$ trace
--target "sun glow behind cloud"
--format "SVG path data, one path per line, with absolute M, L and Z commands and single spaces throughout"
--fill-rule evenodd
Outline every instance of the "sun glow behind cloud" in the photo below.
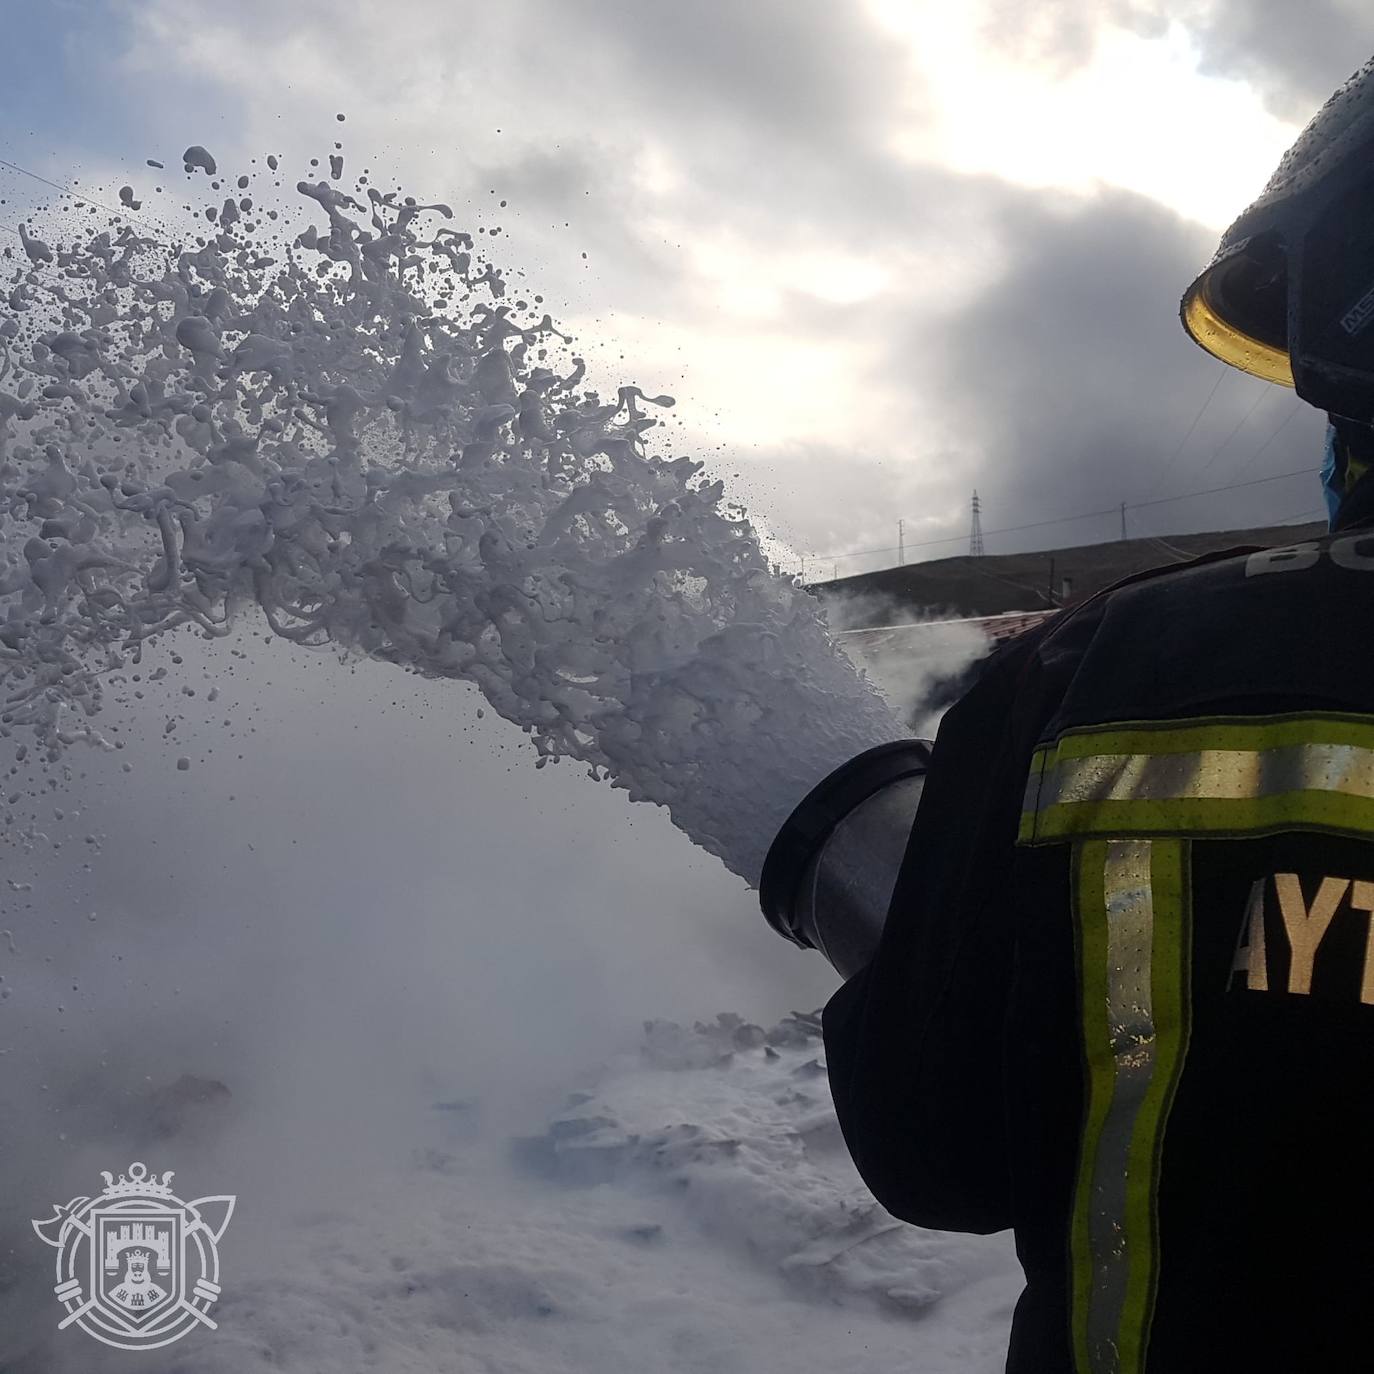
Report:
M 690 361 L 679 388 L 693 410 L 704 401 L 732 446 L 830 445 L 837 466 L 866 451 L 880 453 L 922 413 L 914 460 L 927 478 L 905 494 L 912 517 L 939 506 L 949 467 L 931 456 L 955 438 L 947 418 L 915 384 L 903 389 L 904 417 L 866 386 L 864 329 L 853 324 L 881 310 L 885 297 L 899 291 L 908 312 L 935 320 L 952 317 L 1000 274 L 1017 245 L 943 204 L 917 200 L 901 234 L 884 222 L 875 245 L 847 245 L 779 219 L 765 238 L 726 221 L 703 225 L 695 210 L 683 216 L 683 176 L 667 151 L 646 153 L 636 170 L 638 185 L 658 212 L 664 240 L 679 245 L 696 310 L 670 328 L 675 356 Z M 1219 231 L 1255 196 L 1298 129 L 1267 112 L 1256 89 L 1243 81 L 1204 74 L 1202 55 L 1186 27 L 1174 22 L 1152 37 L 1104 22 L 1085 61 L 1070 70 L 1050 59 L 1034 60 L 994 41 L 985 5 L 948 6 L 933 0 L 861 0 L 883 29 L 903 46 L 912 76 L 907 97 L 895 101 L 905 120 L 890 127 L 886 149 L 896 178 L 933 167 L 1082 199 L 1112 187 L 1144 196 L 1195 222 Z M 630 321 L 622 310 L 619 331 L 633 333 L 640 358 L 666 353 L 664 322 Z M 835 336 L 789 329 L 799 305 L 821 318 L 825 305 L 869 311 L 835 319 Z M 787 405 L 759 407 L 760 394 L 787 397 Z
M 896 147 L 913 162 L 934 161 L 972 173 L 989 173 L 1023 185 L 1088 190 L 1100 182 L 1147 195 L 1186 217 L 1221 229 L 1253 198 L 1299 129 L 1266 112 L 1258 92 L 1245 82 L 1202 74 L 1199 51 L 1184 26 L 1172 22 L 1161 37 L 1145 37 L 1114 26 L 1101 29 L 1088 63 L 1066 73 L 1059 64 L 1030 62 L 990 44 L 980 7 L 950 6 L 925 0 L 867 0 L 874 17 L 909 48 L 914 73 L 931 95 L 921 123 L 896 135 Z

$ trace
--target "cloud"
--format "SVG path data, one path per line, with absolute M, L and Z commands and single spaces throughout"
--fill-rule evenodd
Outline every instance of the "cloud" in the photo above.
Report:
M 1284 119 L 1304 124 L 1334 89 L 1374 51 L 1374 15 L 1362 0 L 1312 0 L 1299 6 L 1283 0 L 1089 0 L 1047 0 L 1031 8 L 1006 0 L 989 0 L 984 27 L 986 37 L 1024 60 L 1042 62 L 1064 72 L 1090 63 L 1104 29 L 1115 25 L 1147 37 L 1161 37 L 1172 23 L 1183 26 L 1197 46 L 1205 73 L 1250 83 L 1261 91 L 1272 111 Z M 1172 98 L 1172 92 L 1160 91 L 1161 103 Z
M 906 74 L 901 49 L 870 22 L 861 6 L 838 6 L 823 0 L 756 0 L 745 6 L 730 0 L 706 0 L 688 7 L 671 0 L 574 0 L 554 7 L 562 25 L 589 46 L 602 45 L 618 54 L 625 83 L 637 85 L 650 121 L 707 130 L 713 146 L 722 138 L 756 146 L 761 173 L 779 143 L 804 148 L 808 155 L 878 142 L 892 120 Z
M 950 414 L 961 418 L 966 457 L 960 476 L 983 496 L 984 528 L 1016 525 L 1208 488 L 1318 462 L 1317 419 L 1293 421 L 1267 448 L 1261 447 L 1291 413 L 1292 395 L 1211 363 L 1185 336 L 1177 320 L 1177 299 L 1212 247 L 1210 235 L 1145 198 L 1109 189 L 1085 198 L 1004 189 L 994 213 L 1007 246 L 1002 273 L 977 298 L 935 323 L 915 313 L 887 328 L 889 370 L 917 358 Z M 1130 514 L 1133 532 L 1224 527 L 1281 518 L 1319 504 L 1314 477 Z M 991 543 L 997 551 L 1115 537 L 1120 521 L 1113 515 L 1094 522 L 1035 530 Z M 1178 446 L 1215 385 L 1215 391 L 1183 449 Z
M 894 563 L 898 518 L 904 517 L 908 558 L 960 554 L 969 526 L 969 495 L 976 486 L 983 500 L 983 528 L 1037 527 L 988 539 L 995 553 L 1115 538 L 1120 530 L 1119 503 L 1151 502 L 1317 465 L 1324 421 L 1287 391 L 1222 367 L 1190 342 L 1178 322 L 1178 298 L 1214 247 L 1215 235 L 1142 196 L 1105 187 L 1090 196 L 1037 190 L 949 174 L 942 189 L 945 214 L 956 206 L 983 227 L 986 275 L 936 307 L 918 281 L 904 282 L 848 313 L 854 392 L 868 412 L 851 445 L 797 441 L 759 452 L 759 464 L 790 485 L 789 518 L 769 526 L 794 549 L 814 551 L 809 574 L 827 577 L 833 569 L 821 555 L 873 548 L 878 554 L 840 562 L 841 573 Z M 1321 504 L 1315 475 L 1233 489 L 1210 497 L 1131 508 L 1126 517 L 1132 534 L 1240 527 L 1315 516 Z M 1089 521 L 1048 522 L 1091 510 L 1109 512 Z M 760 482 L 764 508 L 776 503 Z M 886 438 L 873 438 L 880 415 Z
M 705 458 L 791 546 L 819 554 L 893 545 L 899 515 L 914 546 L 966 530 L 968 491 L 983 491 L 990 527 L 1179 490 L 1150 476 L 1194 418 L 1217 373 L 1184 338 L 1173 313 L 1180 291 L 1212 248 L 1213 236 L 1140 198 L 1022 185 L 941 165 L 900 139 L 933 117 L 910 33 L 879 25 L 876 7 L 766 1 L 749 5 L 525 0 L 468 10 L 417 0 L 395 12 L 361 4 L 153 3 L 130 16 L 132 38 L 114 64 L 175 142 L 204 141 L 231 167 L 272 148 L 286 158 L 287 187 L 339 136 L 352 173 L 367 165 L 376 181 L 451 200 L 461 221 L 502 227 L 493 255 L 526 271 L 522 279 L 576 336 L 598 386 L 629 380 L 680 397 L 661 442 Z M 1155 0 L 1064 1 L 1031 9 L 988 3 L 985 32 L 1031 67 L 1089 63 L 1105 25 L 1158 37 L 1169 17 Z M 1197 449 L 1209 484 L 1262 442 L 1283 398 L 1261 399 L 1239 375 L 1223 382 L 1176 467 L 1181 475 Z M 1274 84 L 1270 32 L 1247 17 L 1255 7 L 1196 2 L 1182 12 L 1212 64 Z M 1260 519 L 1297 512 L 1297 487 L 1257 488 L 1233 507 Z M 1158 529 L 1226 519 L 1228 506 L 1160 508 Z M 1265 454 L 1256 474 L 1308 442 L 1297 420 Z M 1043 540 L 1110 534 L 1111 522 L 1045 531 Z M 1208 467 L 1211 451 L 1244 419 L 1233 443 Z
M 1249 81 L 1262 91 L 1271 108 L 1283 117 L 1304 123 L 1339 85 L 1374 52 L 1374 13 L 1358 0 L 1318 0 L 1299 6 L 1272 0 L 1232 0 L 1228 3 L 1197 4 L 1194 22 L 1206 69 L 1228 77 Z M 1150 8 L 1160 13 L 1166 8 L 1154 0 Z

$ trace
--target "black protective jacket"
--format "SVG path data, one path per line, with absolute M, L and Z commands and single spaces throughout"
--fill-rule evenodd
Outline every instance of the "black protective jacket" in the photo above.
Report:
M 1374 1367 L 1374 623 L 1374 479 L 1348 496 L 1329 537 L 1291 549 L 1221 555 L 1131 579 L 1007 645 L 945 718 L 878 954 L 825 1008 L 826 1053 L 839 1119 L 853 1157 L 874 1194 L 894 1215 L 924 1227 L 977 1233 L 1013 1228 L 1028 1284 L 1015 1313 L 1008 1369 L 1015 1374 L 1290 1374 Z

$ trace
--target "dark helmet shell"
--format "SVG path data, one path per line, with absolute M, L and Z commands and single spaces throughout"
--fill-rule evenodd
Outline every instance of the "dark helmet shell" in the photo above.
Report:
M 1335 204 L 1361 182 L 1374 179 L 1374 61 L 1372 57 L 1332 95 L 1289 148 L 1258 198 L 1241 214 L 1223 236 L 1215 256 L 1184 294 L 1180 311 L 1185 329 L 1198 344 L 1221 360 L 1264 379 L 1291 386 L 1295 384 L 1291 331 L 1296 314 L 1293 294 L 1295 263 L 1309 232 Z M 1374 281 L 1374 257 L 1367 262 L 1329 263 L 1329 269 Z M 1339 288 L 1325 294 L 1342 300 Z

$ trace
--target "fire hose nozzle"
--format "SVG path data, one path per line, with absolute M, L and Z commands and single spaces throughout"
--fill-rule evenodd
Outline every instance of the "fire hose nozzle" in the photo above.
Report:
M 866 965 L 877 948 L 931 760 L 931 743 L 915 739 L 880 745 L 861 754 L 830 774 L 797 806 L 772 843 L 763 866 L 759 888 L 762 910 L 772 928 L 799 947 L 818 949 L 845 979 Z

